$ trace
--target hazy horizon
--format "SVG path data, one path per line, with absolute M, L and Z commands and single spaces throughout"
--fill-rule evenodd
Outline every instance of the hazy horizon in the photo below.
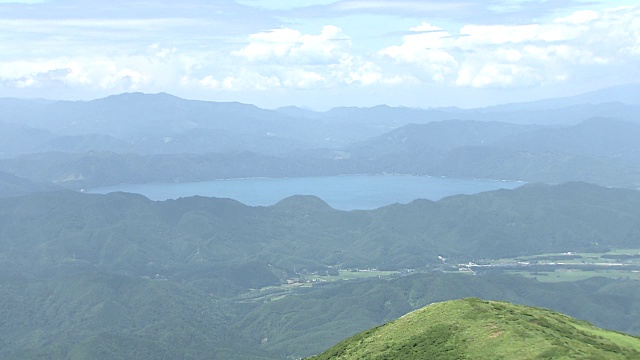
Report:
M 0 5 L 0 66 L 0 97 L 88 100 L 126 92 L 168 93 L 187 99 L 243 102 L 270 109 L 291 105 L 319 110 L 342 106 L 368 107 L 381 104 L 420 108 L 452 106 L 470 108 L 569 96 L 627 83 L 640 75 L 640 6 L 626 0 L 606 1 L 444 1 L 310 0 L 294 2 L 278 1 L 213 1 L 191 0 L 179 3 L 126 1 L 99 1 L 88 3 L 75 0 L 1 0 Z
M 520 101 L 508 102 L 498 102 L 481 106 L 460 106 L 454 105 L 432 106 L 420 106 L 392 105 L 384 103 L 380 103 L 361 106 L 355 105 L 345 105 L 331 106 L 331 104 L 327 104 L 328 107 L 320 108 L 314 108 L 304 105 L 284 104 L 280 106 L 265 107 L 252 103 L 239 101 L 231 99 L 219 102 L 241 103 L 247 105 L 253 105 L 266 110 L 277 110 L 289 107 L 294 107 L 314 112 L 327 112 L 333 109 L 342 108 L 371 108 L 383 106 L 425 110 L 455 108 L 462 110 L 470 110 L 494 107 L 495 106 L 524 104 L 542 101 L 568 99 L 591 94 L 595 92 L 621 88 L 626 87 L 640 87 L 640 83 L 633 83 L 623 84 L 614 86 L 601 88 L 591 91 L 582 92 L 565 96 L 524 99 Z M 84 99 L 71 99 L 36 97 L 18 97 L 6 96 L 0 97 L 0 99 L 13 99 L 34 101 L 55 102 L 59 101 L 84 102 L 93 101 L 130 94 L 140 94 L 153 96 L 165 94 L 170 96 L 174 96 L 184 100 L 192 101 L 206 101 L 217 102 L 217 100 L 212 100 L 184 97 L 164 91 L 154 93 L 135 91 L 131 91 Z M 614 101 L 625 103 L 634 104 L 640 103 L 635 101 L 626 102 L 616 98 Z M 608 99 L 597 103 L 612 101 Z M 581 103 L 590 103 L 588 100 Z

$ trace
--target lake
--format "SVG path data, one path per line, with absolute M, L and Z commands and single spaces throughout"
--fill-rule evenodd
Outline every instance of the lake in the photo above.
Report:
M 252 206 L 261 206 L 272 205 L 285 198 L 297 194 L 318 196 L 334 208 L 343 210 L 364 209 L 372 209 L 395 203 L 408 203 L 418 198 L 436 200 L 448 196 L 460 194 L 470 194 L 499 189 L 513 189 L 525 183 L 517 181 L 504 181 L 461 179 L 438 177 L 399 175 L 347 175 L 337 176 L 291 178 L 258 178 L 219 180 L 202 182 L 126 184 L 92 189 L 90 193 L 102 194 L 119 191 L 142 194 L 152 200 L 164 200 L 197 195 L 209 197 L 230 198 Z

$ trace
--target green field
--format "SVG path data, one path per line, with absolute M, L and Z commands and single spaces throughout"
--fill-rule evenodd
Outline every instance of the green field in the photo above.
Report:
M 368 270 L 353 271 L 345 270 L 340 270 L 338 276 L 331 276 L 309 275 L 305 276 L 306 281 L 317 282 L 327 282 L 351 280 L 374 278 L 388 277 L 400 274 L 398 271 L 390 271 Z
M 633 280 L 640 281 L 640 273 L 621 270 L 605 270 L 587 271 L 578 270 L 574 271 L 561 271 L 539 272 L 517 271 L 505 271 L 510 274 L 518 274 L 527 277 L 536 279 L 543 282 L 554 282 L 577 281 L 599 276 L 614 279 L 618 279 L 623 278 Z
M 504 271 L 511 274 L 517 274 L 545 282 L 557 282 L 582 280 L 597 276 L 615 279 L 623 278 L 640 281 L 640 249 L 617 249 L 602 253 L 550 253 L 537 255 L 482 261 L 482 268 L 500 269 L 510 264 L 514 265 Z
M 520 257 L 513 259 L 506 259 L 513 261 L 526 261 L 537 260 L 540 262 L 547 262 L 554 261 L 566 263 L 574 263 L 607 264 L 611 263 L 630 264 L 636 264 L 640 265 L 640 249 L 617 249 L 602 253 L 580 253 L 574 252 L 558 253 L 554 253 Z
M 238 296 L 235 301 L 246 303 L 276 301 L 282 299 L 291 294 L 298 288 L 311 287 L 322 283 L 343 281 L 371 279 L 376 278 L 385 278 L 398 275 L 399 271 L 358 270 L 360 271 L 339 270 L 337 276 L 319 275 L 302 275 L 296 279 L 291 279 L 285 284 L 277 286 L 271 286 L 255 289 L 247 293 Z

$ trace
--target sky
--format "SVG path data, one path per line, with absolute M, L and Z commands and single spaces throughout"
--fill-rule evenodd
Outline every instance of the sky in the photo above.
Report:
M 636 0 L 587 1 L 583 0 L 295 0 L 239 0 L 235 1 L 205 0 L 161 1 L 149 0 L 0 0 L 0 97 L 88 100 L 126 92 L 169 93 L 185 98 L 218 101 L 238 101 L 268 108 L 294 105 L 322 111 L 337 106 L 372 106 L 380 104 L 423 108 L 449 106 L 469 108 L 571 95 L 640 80 L 640 2 Z

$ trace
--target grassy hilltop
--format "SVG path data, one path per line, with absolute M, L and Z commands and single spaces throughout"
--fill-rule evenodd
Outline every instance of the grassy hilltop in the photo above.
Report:
M 640 338 L 601 329 L 590 324 L 553 311 L 503 302 L 486 301 L 473 298 L 466 299 L 436 303 L 410 313 L 394 321 L 358 334 L 336 345 L 322 354 L 310 359 L 316 360 L 331 359 L 542 359 L 640 359 Z

